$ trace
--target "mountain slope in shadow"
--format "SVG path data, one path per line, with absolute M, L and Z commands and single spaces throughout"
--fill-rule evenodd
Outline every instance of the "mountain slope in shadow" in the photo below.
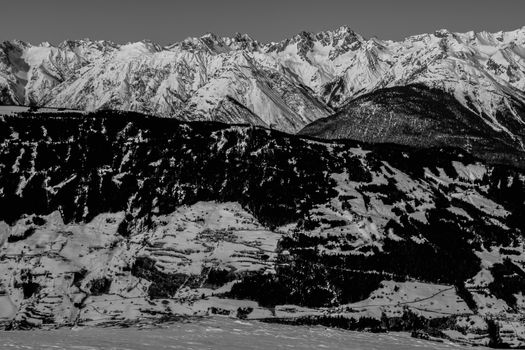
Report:
M 462 105 L 452 95 L 437 89 L 431 89 L 421 85 L 410 85 L 383 89 L 364 95 L 349 102 L 334 115 L 314 121 L 301 130 L 298 134 L 325 139 L 350 139 L 374 143 L 392 143 L 417 147 L 458 147 L 492 163 L 514 164 L 523 167 L 525 163 L 523 148 L 523 125 L 515 124 L 511 130 L 502 126 L 499 130 L 490 125 L 498 124 L 508 118 L 501 114 L 494 120 L 489 120 L 488 116 L 480 116 Z

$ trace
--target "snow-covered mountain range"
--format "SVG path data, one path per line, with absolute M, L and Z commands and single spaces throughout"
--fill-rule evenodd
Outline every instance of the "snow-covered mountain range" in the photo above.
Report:
M 345 27 L 316 34 L 303 33 L 279 43 L 261 44 L 244 34 L 225 39 L 210 34 L 164 47 L 145 41 L 121 45 L 105 41 L 84 40 L 35 46 L 18 41 L 0 43 L 0 123 L 0 328 L 13 329 L 82 325 L 126 325 L 139 322 L 161 322 L 182 316 L 228 315 L 232 317 L 302 324 L 320 324 L 356 330 L 413 331 L 416 336 L 445 338 L 477 345 L 525 347 L 525 29 L 495 33 L 452 33 L 444 31 L 410 37 L 400 42 L 366 39 Z
M 278 43 L 260 43 L 245 35 L 223 38 L 210 34 L 162 47 L 152 42 L 144 41 L 122 45 L 104 41 L 81 40 L 64 42 L 56 46 L 46 43 L 35 46 L 18 41 L 0 43 L 0 102 L 6 104 L 35 105 L 89 110 L 100 109 L 118 109 L 189 120 L 212 120 L 263 125 L 289 132 L 296 132 L 314 120 L 328 116 L 351 99 L 380 88 L 418 84 L 440 89 L 450 93 L 492 128 L 518 138 L 511 129 L 525 125 L 518 107 L 525 103 L 525 27 L 514 31 L 493 33 L 481 32 L 453 33 L 443 30 L 430 34 L 415 35 L 399 42 L 364 38 L 345 26 L 335 30 L 314 34 L 305 32 Z

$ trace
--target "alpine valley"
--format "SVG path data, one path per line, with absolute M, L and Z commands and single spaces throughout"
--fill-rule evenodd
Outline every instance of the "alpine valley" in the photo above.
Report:
M 109 42 L 84 40 L 35 46 L 18 41 L 0 43 L 0 215 L 0 325 L 6 330 L 62 327 L 149 324 L 216 315 L 298 325 L 321 325 L 351 330 L 408 331 L 415 337 L 497 347 L 525 347 L 525 27 L 511 32 L 452 33 L 444 30 L 410 37 L 401 42 L 366 39 L 344 26 L 334 31 L 303 33 L 279 43 L 262 44 L 243 34 L 224 39 L 211 34 L 163 47 L 147 41 L 120 45 Z

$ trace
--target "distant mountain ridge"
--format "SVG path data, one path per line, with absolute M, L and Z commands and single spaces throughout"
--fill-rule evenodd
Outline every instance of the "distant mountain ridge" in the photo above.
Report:
M 189 120 L 226 120 L 263 125 L 289 132 L 295 133 L 311 122 L 330 115 L 350 100 L 381 88 L 419 84 L 449 92 L 463 105 L 479 115 L 492 129 L 514 136 L 508 123 L 523 126 L 525 122 L 519 106 L 525 103 L 525 27 L 513 31 L 492 33 L 482 32 L 453 33 L 445 30 L 412 36 L 398 42 L 364 38 L 345 25 L 335 30 L 314 33 L 303 32 L 282 42 L 262 44 L 243 33 L 225 39 L 209 33 L 199 38 L 191 38 L 163 47 L 148 40 L 122 45 L 106 41 L 77 40 L 63 42 L 56 46 L 46 43 L 36 46 L 20 41 L 11 41 L 0 43 L 0 103 L 57 107 L 87 110 L 104 109 L 120 109 Z
M 346 139 L 364 141 L 370 143 L 389 143 L 406 145 L 420 148 L 441 147 L 457 147 L 484 159 L 490 163 L 497 163 L 525 167 L 525 156 L 523 144 L 524 129 L 519 125 L 509 123 L 508 132 L 495 130 L 486 123 L 485 119 L 462 105 L 452 95 L 437 89 L 430 89 L 423 85 L 408 85 L 404 86 L 380 89 L 354 99 L 339 109 L 334 115 L 316 120 L 301 130 L 298 134 L 327 140 Z

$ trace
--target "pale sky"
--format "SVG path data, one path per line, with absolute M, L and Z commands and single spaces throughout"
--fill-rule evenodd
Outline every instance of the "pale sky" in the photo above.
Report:
M 259 0 L 194 0 L 188 1 L 166 0 L 11 0 L 0 9 L 0 41 L 16 39 L 37 43 L 48 41 L 55 44 L 64 40 L 85 38 L 110 40 L 119 43 L 148 39 L 164 45 L 181 40 L 189 36 L 199 36 L 209 31 L 224 36 L 232 35 L 236 32 L 247 33 L 256 39 L 263 42 L 282 40 L 304 30 L 314 32 L 346 25 L 366 37 L 375 36 L 382 39 L 401 39 L 407 36 L 444 28 L 454 31 L 483 30 L 493 31 L 517 29 L 525 25 L 525 0 L 367 0 L 363 1 L 339 0 Z

